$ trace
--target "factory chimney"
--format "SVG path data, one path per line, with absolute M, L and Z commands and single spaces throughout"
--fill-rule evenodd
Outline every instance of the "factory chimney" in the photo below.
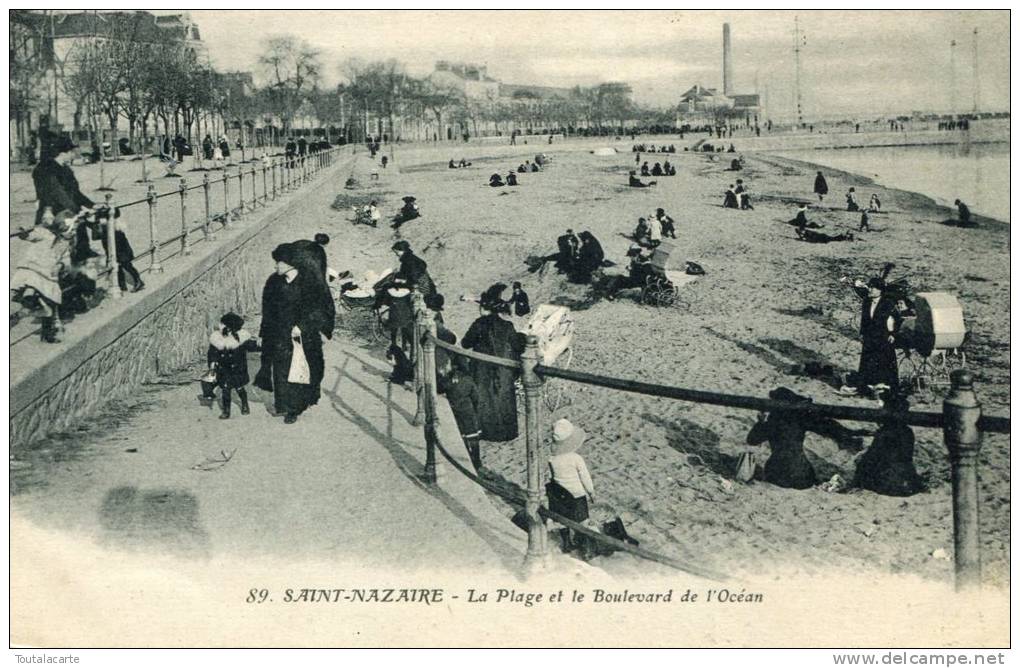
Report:
M 723 93 L 728 96 L 732 94 L 733 90 L 733 81 L 730 27 L 730 23 L 723 23 Z

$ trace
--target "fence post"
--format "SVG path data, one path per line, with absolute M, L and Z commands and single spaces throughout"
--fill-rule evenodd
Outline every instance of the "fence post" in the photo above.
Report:
M 972 387 L 973 376 L 967 369 L 957 369 L 951 375 L 951 389 L 943 404 L 943 429 L 944 441 L 950 455 L 953 503 L 955 583 L 957 592 L 980 587 L 981 576 L 979 502 L 977 467 L 982 435 L 977 423 L 981 415 L 981 405 L 978 401 Z
M 117 250 L 115 230 L 115 207 L 112 201 L 112 195 L 108 192 L 105 196 L 105 203 L 109 217 L 107 221 L 106 230 L 106 246 L 107 250 L 106 259 L 106 264 L 109 271 L 109 282 L 108 293 L 114 297 L 121 297 L 123 296 L 119 286 L 119 264 L 117 258 Z
M 425 337 L 426 333 L 435 338 L 437 331 L 437 327 L 435 319 L 431 312 L 427 310 L 422 314 L 425 319 L 423 336 L 421 343 L 422 362 L 421 366 L 424 390 L 426 457 L 423 480 L 428 484 L 433 485 L 439 482 L 440 472 L 437 467 L 436 450 L 436 441 L 438 437 L 439 424 L 438 409 L 438 399 L 436 383 L 436 346 L 433 338 Z
M 185 256 L 190 255 L 188 227 L 187 212 L 187 187 L 186 180 L 182 178 L 179 183 L 179 187 L 181 210 L 181 253 Z
M 157 231 L 155 217 L 155 212 L 157 204 L 157 197 L 154 185 L 150 183 L 147 189 L 148 215 L 150 242 L 149 246 L 150 250 L 150 272 L 155 273 L 159 273 L 164 270 L 158 258 Z
M 525 396 L 526 423 L 527 498 L 525 508 L 528 525 L 528 546 L 525 561 L 525 569 L 531 571 L 543 567 L 547 556 L 547 542 L 546 527 L 538 512 L 541 503 L 543 482 L 546 460 L 542 444 L 542 436 L 541 393 L 543 381 L 534 370 L 540 359 L 537 336 L 528 335 L 521 360 L 522 378 Z
M 204 235 L 207 240 L 215 239 L 215 235 L 212 231 L 211 226 L 211 211 L 210 188 L 211 186 L 208 173 L 203 173 L 203 183 L 204 205 L 205 215 L 203 231 Z
M 238 179 L 239 199 L 239 206 L 238 210 L 240 214 L 243 214 L 245 210 L 245 204 L 243 192 L 243 166 L 239 165 L 237 175 Z
M 272 198 L 275 202 L 277 195 L 277 177 L 276 179 L 277 171 L 278 161 L 274 161 L 271 165 L 272 175 Z
M 421 426 L 425 423 L 424 404 L 424 386 L 423 382 L 424 376 L 421 349 L 421 340 L 425 329 L 424 322 L 427 312 L 422 294 L 416 288 L 412 291 L 413 325 L 412 360 L 414 368 L 414 385 L 417 402 L 415 414 L 411 423 L 415 426 Z
M 231 216 L 229 204 L 229 175 L 227 166 L 224 164 L 223 173 L 224 195 L 224 214 L 223 227 L 228 229 Z
M 263 162 L 261 170 L 262 171 L 263 193 L 263 202 L 264 206 L 268 206 L 269 197 L 268 184 L 267 173 L 267 169 L 265 163 Z

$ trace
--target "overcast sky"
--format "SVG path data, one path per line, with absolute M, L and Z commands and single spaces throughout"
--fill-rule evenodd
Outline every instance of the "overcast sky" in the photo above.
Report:
M 659 106 L 675 105 L 684 89 L 695 83 L 722 88 L 722 23 L 731 23 L 736 92 L 766 92 L 771 115 L 789 114 L 793 103 L 794 62 L 792 53 L 794 12 L 746 11 L 556 11 L 479 12 L 465 11 L 192 11 L 215 66 L 225 70 L 258 70 L 257 59 L 266 37 L 288 33 L 300 36 L 322 51 L 325 84 L 333 85 L 340 79 L 339 64 L 347 58 L 378 59 L 395 58 L 405 63 L 412 74 L 427 74 L 438 59 L 487 63 L 490 75 L 504 82 L 568 86 L 620 79 L 633 85 L 637 101 Z M 950 40 L 956 39 L 956 110 L 969 111 L 973 105 L 973 29 L 978 28 L 980 108 L 1007 111 L 1009 102 L 1009 12 L 854 12 L 798 11 L 806 42 L 802 53 L 805 115 L 860 114 L 949 109 L 951 94 Z

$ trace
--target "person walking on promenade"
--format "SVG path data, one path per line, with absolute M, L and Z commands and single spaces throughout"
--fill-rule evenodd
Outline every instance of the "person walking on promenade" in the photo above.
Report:
M 108 208 L 104 207 L 96 212 L 97 223 L 104 222 L 108 225 L 114 225 L 114 231 L 118 271 L 117 280 L 121 291 L 127 292 L 126 276 L 131 276 L 134 285 L 133 292 L 137 292 L 144 289 L 145 285 L 141 278 L 139 273 L 133 265 L 134 253 L 127 236 L 123 230 L 120 221 L 120 211 L 118 207 L 111 212 Z M 106 231 L 102 235 L 102 242 L 105 253 L 109 254 Z
M 44 211 L 49 208 L 52 213 L 64 211 L 69 213 L 72 218 L 84 211 L 94 209 L 95 203 L 82 193 L 70 164 L 77 146 L 65 135 L 49 134 L 43 138 L 41 159 L 32 171 L 32 177 L 38 203 L 35 220 L 37 226 L 41 223 Z M 89 238 L 88 229 L 85 225 L 77 224 L 74 231 L 74 241 L 70 258 L 73 263 L 81 263 L 92 257 L 99 256 L 91 248 Z
M 274 406 L 277 414 L 285 414 L 285 424 L 293 424 L 301 413 L 318 402 L 324 370 L 322 335 L 331 338 L 335 323 L 335 306 L 327 286 L 321 276 L 317 261 L 311 253 L 304 252 L 293 244 L 281 244 L 272 253 L 277 269 L 266 282 L 262 298 L 262 321 L 260 331 L 262 342 L 262 365 L 255 379 L 256 387 L 274 393 Z
M 210 370 L 215 376 L 215 383 L 203 383 L 203 399 L 213 399 L 212 390 L 215 385 L 221 389 L 221 412 L 220 419 L 229 419 L 231 412 L 231 390 L 236 389 L 241 405 L 241 415 L 248 415 L 250 411 L 246 386 L 250 381 L 247 359 L 247 352 L 258 350 L 257 339 L 244 329 L 244 319 L 231 311 L 221 317 L 218 327 L 210 333 L 207 361 Z
M 210 135 L 206 134 L 202 141 L 203 159 L 210 161 L 214 160 L 214 147 L 212 139 Z
M 829 189 L 826 180 L 821 171 L 818 171 L 815 178 L 814 187 L 813 192 L 818 195 L 819 201 L 823 201 L 824 196 L 828 193 Z
M 483 440 L 494 442 L 506 442 L 518 437 L 517 407 L 515 384 L 517 370 L 484 362 L 472 361 L 472 374 L 479 393 L 479 416 Z M 461 345 L 468 350 L 517 361 L 524 348 L 523 337 L 517 333 L 512 323 L 503 318 L 509 313 L 509 304 L 502 295 L 507 286 L 501 282 L 489 287 L 480 298 L 480 317 L 474 321 L 463 337 Z

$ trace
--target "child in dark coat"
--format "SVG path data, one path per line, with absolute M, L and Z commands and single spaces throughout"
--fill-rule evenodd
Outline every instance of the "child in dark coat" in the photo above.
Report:
M 229 419 L 231 410 L 231 390 L 236 389 L 241 402 L 241 412 L 244 416 L 250 413 L 247 393 L 245 387 L 250 381 L 247 360 L 247 352 L 258 350 L 257 340 L 243 328 L 244 320 L 240 316 L 231 312 L 223 316 L 220 321 L 220 326 L 211 333 L 207 355 L 209 369 L 215 373 L 215 385 L 221 388 L 222 411 L 219 419 Z M 212 399 L 213 384 L 203 383 L 204 399 Z
M 97 223 L 114 224 L 114 231 L 116 250 L 116 257 L 118 265 L 118 283 L 121 291 L 127 291 L 126 276 L 130 276 L 134 285 L 132 292 L 137 292 L 144 289 L 145 285 L 141 278 L 139 273 L 133 265 L 134 253 L 129 241 L 119 221 L 120 217 L 120 208 L 113 209 L 111 222 L 111 212 L 107 207 L 97 211 L 96 216 Z M 109 253 L 107 237 L 105 227 L 101 224 L 102 243 L 104 250 Z
M 480 447 L 481 429 L 478 416 L 479 393 L 470 371 L 470 359 L 456 354 L 452 361 L 453 371 L 446 383 L 445 394 L 454 415 L 455 421 L 469 454 L 471 462 L 477 472 L 481 467 Z
M 514 307 L 514 314 L 519 317 L 525 316 L 530 313 L 530 309 L 529 298 L 526 292 L 524 291 L 520 282 L 514 282 L 512 296 L 510 300 Z

